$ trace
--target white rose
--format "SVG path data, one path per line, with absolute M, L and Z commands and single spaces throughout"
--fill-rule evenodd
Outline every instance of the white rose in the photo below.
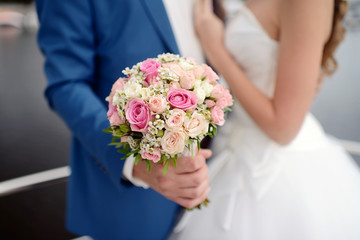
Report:
M 205 96 L 208 97 L 210 96 L 213 89 L 213 85 L 211 84 L 210 83 L 208 80 L 204 80 L 203 82 L 202 80 L 201 87 L 205 93 Z
M 187 138 L 184 132 L 182 131 L 176 131 L 166 130 L 161 140 L 161 145 L 162 149 L 164 152 L 169 154 L 172 155 L 176 154 L 181 153 L 184 151 L 185 143 Z
M 194 138 L 207 133 L 208 131 L 209 122 L 206 120 L 205 116 L 195 111 L 192 115 L 191 118 L 185 117 L 184 126 L 185 131 L 190 137 Z
M 193 91 L 198 98 L 198 104 L 200 104 L 204 102 L 206 95 L 206 94 L 203 88 L 202 87 L 202 81 L 200 80 L 196 80 L 194 85 L 194 89 Z
M 185 61 L 181 61 L 180 60 L 179 65 L 184 71 L 189 71 L 193 69 L 194 67 L 194 65 L 189 63 L 190 62 Z
M 125 95 L 129 98 L 135 98 L 140 97 L 141 89 L 142 91 L 142 86 L 138 83 L 131 81 L 129 81 L 125 83 L 124 87 L 124 91 Z
M 151 95 L 151 90 L 148 88 L 141 88 L 140 92 L 141 96 L 142 99 L 147 101 L 148 100 L 150 99 Z

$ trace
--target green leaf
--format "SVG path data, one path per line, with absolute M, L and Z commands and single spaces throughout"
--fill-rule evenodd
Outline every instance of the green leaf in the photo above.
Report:
M 170 161 L 166 161 L 163 172 L 163 175 L 165 175 L 168 170 Z
M 191 111 L 187 111 L 186 114 L 186 115 L 190 120 L 192 116 L 192 112 Z
M 144 159 L 146 163 L 146 168 L 150 173 L 151 171 L 151 165 L 150 160 L 146 159 Z
M 121 132 L 126 133 L 130 131 L 130 127 L 126 124 L 121 124 L 120 127 Z
M 173 158 L 171 158 L 171 161 L 174 167 L 177 168 L 177 163 L 176 159 L 177 155 Z
M 103 132 L 112 134 L 113 132 L 113 130 L 111 126 L 107 128 L 102 130 Z
M 115 148 L 119 148 L 122 147 L 123 143 L 121 142 L 113 142 L 107 145 L 111 146 L 115 146 Z
M 217 128 L 218 127 L 214 126 L 213 131 L 213 135 L 216 136 L 217 132 Z
M 120 153 L 127 154 L 129 153 L 129 150 L 123 148 L 116 150 Z
M 135 139 L 142 139 L 143 135 L 142 133 L 138 132 L 133 132 L 130 134 L 132 138 L 133 137 Z
M 164 162 L 167 160 L 167 157 L 164 153 L 161 157 L 161 160 L 159 161 Z
M 199 152 L 200 148 L 200 141 L 201 140 L 197 139 L 197 149 Z
M 229 112 L 227 111 L 232 112 L 232 109 L 229 107 L 225 107 L 224 110 L 224 112 Z
M 141 157 L 140 153 L 139 155 L 138 153 L 135 157 L 135 161 L 134 164 L 137 165 L 138 164 Z
M 130 151 L 130 147 L 129 143 L 125 142 L 123 144 L 125 150 L 126 150 Z
M 163 130 L 159 130 L 157 136 L 158 137 L 163 137 L 164 135 L 164 131 Z

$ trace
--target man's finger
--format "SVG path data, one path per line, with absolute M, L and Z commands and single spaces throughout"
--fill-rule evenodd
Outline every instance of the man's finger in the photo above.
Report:
M 206 159 L 210 158 L 212 155 L 212 151 L 208 149 L 200 149 L 199 154 L 200 154 Z

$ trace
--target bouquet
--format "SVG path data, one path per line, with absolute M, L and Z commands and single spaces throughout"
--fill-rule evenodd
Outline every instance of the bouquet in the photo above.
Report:
M 137 64 L 130 68 L 126 68 L 123 72 L 127 77 L 118 79 L 113 85 L 110 95 L 106 99 L 109 103 L 109 109 L 107 115 L 111 126 L 104 131 L 112 134 L 113 138 L 110 144 L 118 148 L 120 153 L 125 154 L 123 160 L 132 155 L 135 157 L 135 165 L 141 160 L 146 162 L 147 169 L 151 172 L 151 162 L 164 164 L 164 175 L 168 169 L 170 162 L 176 167 L 178 157 L 188 151 L 193 154 L 195 146 L 200 150 L 200 142 L 203 137 L 216 135 L 217 127 L 224 124 L 224 112 L 229 111 L 234 99 L 228 90 L 216 81 L 220 78 L 207 64 L 197 65 L 194 59 L 181 57 L 177 55 L 167 53 L 159 55 L 155 58 L 151 58 Z

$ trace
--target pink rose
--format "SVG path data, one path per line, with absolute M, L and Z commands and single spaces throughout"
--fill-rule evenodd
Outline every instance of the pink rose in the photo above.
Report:
M 112 97 L 111 100 L 109 103 L 109 109 L 107 113 L 108 119 L 112 127 L 113 126 L 119 125 L 124 123 L 124 121 L 119 115 L 117 111 L 117 110 L 116 106 L 112 105 Z
M 117 90 L 123 90 L 124 88 L 124 81 L 127 79 L 125 78 L 120 77 L 117 81 L 113 84 L 111 92 L 115 92 Z
M 216 102 L 216 106 L 222 109 L 223 109 L 228 106 L 229 106 L 226 98 L 224 97 L 219 98 Z
M 124 88 L 124 81 L 127 79 L 125 78 L 120 78 L 113 84 L 110 95 L 111 100 L 112 98 L 115 94 L 117 90 L 123 90 Z
M 180 86 L 183 88 L 188 90 L 194 87 L 195 79 L 195 77 L 192 71 L 186 71 L 188 72 L 184 72 L 184 73 L 180 78 Z
M 204 70 L 203 66 L 200 66 L 198 65 L 194 67 L 193 72 L 194 75 L 196 79 L 202 79 L 202 78 L 204 75 Z
M 225 88 L 224 95 L 223 95 L 227 102 L 227 106 L 232 106 L 233 104 L 233 99 L 232 95 L 231 95 L 229 90 Z
M 204 72 L 204 77 L 205 75 L 211 84 L 213 84 L 217 82 L 215 81 L 219 79 L 219 76 L 214 72 L 212 68 L 205 64 L 201 65 L 203 66 Z
M 184 110 L 195 110 L 198 99 L 196 95 L 193 92 L 182 89 L 174 89 L 169 91 L 167 96 L 167 100 L 170 104 L 172 107 Z
M 147 104 L 144 100 L 136 98 L 129 100 L 129 101 L 125 107 L 125 110 L 126 118 L 130 124 L 132 131 L 136 131 L 144 133 L 146 133 L 148 127 L 149 121 L 153 120 L 153 117 Z
M 215 106 L 215 102 L 212 100 L 207 99 L 206 101 L 205 99 L 205 102 L 208 108 L 213 108 L 211 107 Z
M 160 114 L 165 111 L 167 104 L 167 102 L 165 98 L 161 96 L 154 96 L 156 97 L 151 97 L 149 101 L 150 110 L 154 113 L 156 114 Z
M 154 163 L 158 162 L 161 158 L 161 153 L 159 148 L 154 148 L 152 153 L 141 150 L 141 156 L 143 159 L 147 159 L 153 161 Z
M 144 85 L 145 87 L 149 87 L 151 85 L 155 85 L 159 83 L 159 79 L 158 81 L 157 77 L 152 77 L 154 78 L 151 78 L 147 80 L 145 80 L 145 84 Z
M 156 61 L 157 60 L 151 59 L 150 58 L 146 60 L 142 62 L 142 63 L 140 66 L 140 70 L 146 74 L 146 77 L 145 82 L 148 84 L 146 85 L 151 85 L 157 83 L 156 78 L 158 75 L 158 69 L 159 69 L 161 65 L 162 64 Z
M 216 84 L 213 89 L 210 96 L 216 99 L 218 99 L 224 96 L 224 91 L 225 91 L 224 87 L 220 84 Z
M 161 140 L 161 146 L 163 151 L 171 155 L 181 153 L 184 151 L 185 143 L 187 138 L 183 131 L 176 131 L 166 130 Z
M 180 77 L 184 74 L 184 70 L 177 64 L 179 63 L 167 63 L 162 66 L 171 70 L 173 72 L 178 76 Z
M 212 109 L 211 110 L 211 122 L 217 125 L 222 126 L 225 122 L 224 117 L 224 113 L 222 109 L 216 106 Z
M 177 130 L 181 129 L 183 124 L 185 120 L 185 117 L 186 113 L 182 110 L 178 109 L 174 109 L 172 113 L 166 121 L 166 128 L 172 130 L 176 131 Z

